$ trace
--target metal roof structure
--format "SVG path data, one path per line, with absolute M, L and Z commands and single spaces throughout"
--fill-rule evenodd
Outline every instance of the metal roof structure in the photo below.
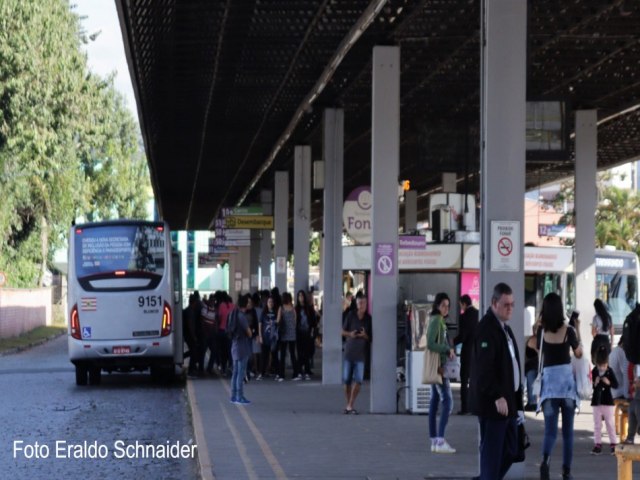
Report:
M 458 173 L 460 191 L 477 192 L 479 164 L 480 0 L 116 0 L 154 189 L 162 217 L 175 229 L 209 229 L 220 207 L 257 202 L 261 188 L 272 189 L 274 170 L 292 169 L 294 145 L 311 144 L 314 160 L 321 157 L 322 110 L 329 106 L 345 110 L 345 192 L 370 182 L 371 60 L 374 45 L 399 45 L 401 49 L 401 174 L 419 194 L 419 209 L 425 208 L 426 194 L 439 188 L 443 171 Z M 595 108 L 599 112 L 598 168 L 608 168 L 640 156 L 640 2 L 633 0 L 529 0 L 527 99 L 552 99 L 566 102 L 571 133 L 574 109 Z M 567 156 L 527 159 L 527 189 L 573 175 L 572 141 Z M 314 192 L 314 227 L 319 227 L 321 193 Z

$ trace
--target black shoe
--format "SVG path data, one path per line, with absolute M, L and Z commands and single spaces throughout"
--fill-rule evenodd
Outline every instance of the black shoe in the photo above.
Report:
M 563 466 L 562 469 L 562 479 L 565 480 L 569 480 L 573 479 L 573 477 L 570 472 L 570 467 Z
M 460 410 L 457 413 L 457 415 L 468 415 L 469 413 L 468 411 Z
M 538 407 L 534 404 L 527 404 L 524 409 L 526 411 L 531 412 L 535 412 L 537 408 Z
M 540 466 L 540 479 L 543 480 L 550 480 L 549 464 L 550 460 L 548 456 L 544 457 L 542 462 Z

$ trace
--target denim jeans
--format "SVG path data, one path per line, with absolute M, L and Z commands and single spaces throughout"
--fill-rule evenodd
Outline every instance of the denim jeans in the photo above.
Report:
M 443 384 L 432 384 L 431 389 L 431 394 L 429 410 L 429 430 L 430 438 L 434 438 L 438 437 L 443 438 L 445 434 L 446 425 L 447 425 L 450 413 L 453 407 L 453 402 L 451 388 L 449 379 L 443 379 Z M 438 406 L 441 403 L 440 421 L 438 426 L 436 426 L 436 422 Z
M 243 384 L 247 366 L 248 361 L 248 357 L 238 360 L 233 360 L 233 372 L 231 382 L 232 391 L 231 400 L 238 400 L 244 397 L 243 390 Z
M 561 411 L 562 419 L 563 455 L 563 466 L 570 468 L 572 463 L 574 432 L 575 400 L 567 398 L 553 398 L 544 400 L 542 406 L 542 410 L 544 415 L 545 427 L 543 445 L 543 456 L 550 456 L 556 442 L 558 427 L 558 420 L 559 414 Z
M 533 384 L 537 376 L 537 370 L 530 370 L 525 373 L 527 385 L 527 405 L 533 405 L 537 404 L 537 399 L 535 395 L 533 395 Z
M 351 385 L 352 383 L 356 383 L 360 385 L 363 383 L 364 376 L 365 362 L 352 362 L 345 359 L 343 362 L 342 377 L 342 381 L 344 385 Z

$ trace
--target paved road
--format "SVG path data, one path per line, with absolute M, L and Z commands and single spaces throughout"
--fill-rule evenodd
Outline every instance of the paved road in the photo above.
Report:
M 95 387 L 76 387 L 73 367 L 67 360 L 66 337 L 62 336 L 46 344 L 18 354 L 0 357 L 0 478 L 33 480 L 57 478 L 78 479 L 125 478 L 190 479 L 197 478 L 197 464 L 195 459 L 144 458 L 145 445 L 161 446 L 194 443 L 185 390 L 182 386 L 163 387 L 152 384 L 148 375 L 137 374 L 104 376 L 102 385 Z M 90 447 L 103 446 L 98 453 L 84 447 L 84 442 Z M 107 458 L 86 458 L 97 453 Z M 25 449 L 14 454 L 14 445 Z M 191 447 L 187 446 L 187 457 L 191 457 Z

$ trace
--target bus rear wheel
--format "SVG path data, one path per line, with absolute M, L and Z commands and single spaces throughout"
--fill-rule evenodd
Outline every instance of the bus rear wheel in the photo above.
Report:
M 76 365 L 75 368 L 76 381 L 76 385 L 80 386 L 84 386 L 87 385 L 87 381 L 88 371 L 86 367 L 78 365 Z
M 175 373 L 173 364 L 169 364 L 171 365 L 153 366 L 150 369 L 151 377 L 154 382 L 165 385 L 170 384 L 174 379 Z
M 101 382 L 101 369 L 98 367 L 93 367 L 89 369 L 89 384 L 92 385 L 99 385 Z

